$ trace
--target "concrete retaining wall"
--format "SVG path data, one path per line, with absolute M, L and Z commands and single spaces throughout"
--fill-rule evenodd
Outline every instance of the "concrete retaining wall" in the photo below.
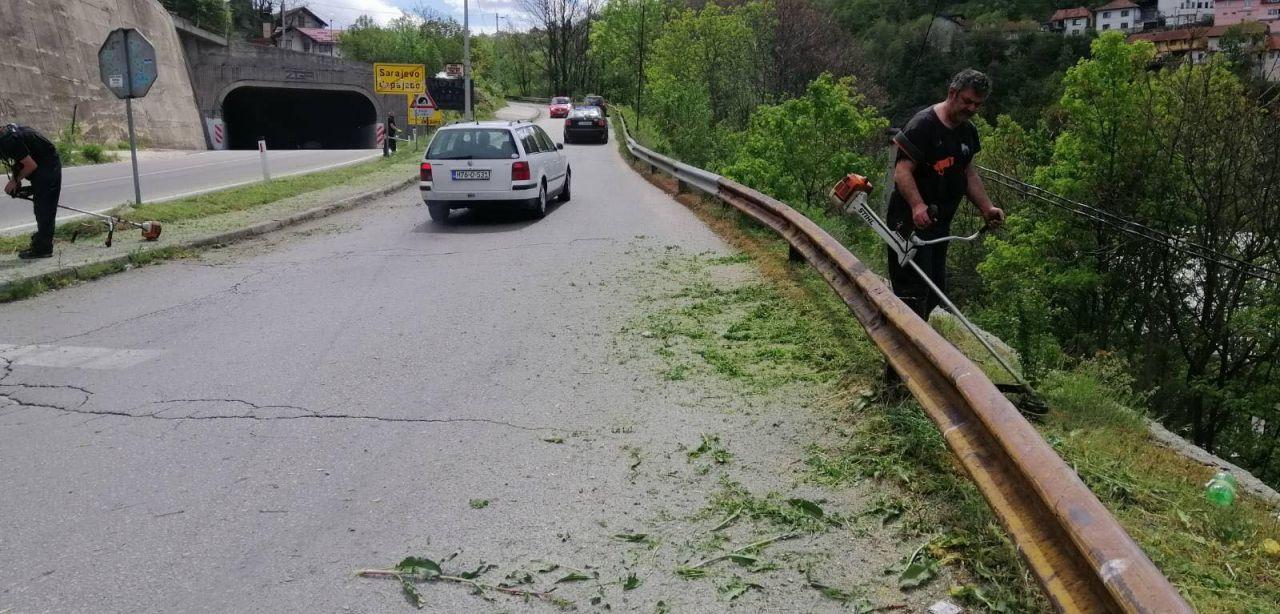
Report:
M 79 122 L 90 141 L 127 140 L 125 102 L 116 98 L 100 83 L 97 53 L 110 30 L 120 27 L 132 27 L 142 31 L 157 49 L 159 79 L 145 98 L 134 100 L 135 121 L 140 142 L 158 148 L 205 149 L 205 139 L 184 57 L 172 20 L 157 0 L 0 0 L 0 121 L 33 126 L 52 137 L 70 125 L 73 106 L 78 105 Z

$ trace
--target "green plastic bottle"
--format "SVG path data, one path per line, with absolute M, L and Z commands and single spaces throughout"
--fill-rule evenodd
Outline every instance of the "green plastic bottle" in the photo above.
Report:
M 1221 471 L 1215 475 L 1206 485 L 1206 498 L 1212 503 L 1220 507 L 1229 507 L 1233 505 L 1236 497 L 1237 482 L 1233 475 L 1226 471 Z

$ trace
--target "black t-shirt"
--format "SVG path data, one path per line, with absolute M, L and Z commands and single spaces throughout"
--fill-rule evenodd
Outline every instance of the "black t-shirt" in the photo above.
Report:
M 36 162 L 38 174 L 44 168 L 51 168 L 55 166 L 60 166 L 60 161 L 54 144 L 36 130 L 23 126 L 9 125 L 0 128 L 0 156 L 16 168 L 16 163 L 29 156 Z
M 926 206 L 936 206 L 938 210 L 932 226 L 917 233 L 921 238 L 936 238 L 950 234 L 950 224 L 967 189 L 966 170 L 981 148 L 977 131 L 971 122 L 965 122 L 953 129 L 946 126 L 931 106 L 916 114 L 896 138 L 898 160 L 909 159 L 915 162 L 914 178 Z M 890 198 L 887 214 L 889 227 L 902 232 L 914 230 L 910 206 L 896 189 Z

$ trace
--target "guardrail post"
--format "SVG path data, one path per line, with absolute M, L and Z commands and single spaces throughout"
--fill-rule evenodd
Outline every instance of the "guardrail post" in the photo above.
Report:
M 804 256 L 794 245 L 789 245 L 788 250 L 788 261 L 792 263 L 802 263 L 806 261 Z
M 684 194 L 691 193 L 692 191 L 689 185 L 683 180 L 677 178 L 677 185 L 676 194 Z
M 660 171 L 659 170 L 657 166 L 651 163 L 647 166 L 649 166 L 649 173 L 652 174 L 656 174 Z
M 268 166 L 267 151 L 266 143 L 265 139 L 260 139 L 258 142 L 258 147 L 260 154 L 263 177 L 264 181 L 269 182 L 271 179 Z

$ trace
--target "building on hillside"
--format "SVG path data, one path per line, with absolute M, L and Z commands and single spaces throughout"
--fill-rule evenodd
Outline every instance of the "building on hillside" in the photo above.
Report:
M 1271 32 L 1280 32 L 1280 0 L 1216 0 L 1214 10 L 1214 25 L 1227 26 L 1238 24 L 1245 21 L 1254 21 L 1266 23 Z
M 1213 25 L 1215 10 L 1215 0 L 1158 0 L 1158 12 L 1165 26 L 1172 27 L 1195 25 Z
M 1130 0 L 1113 0 L 1092 10 L 1095 29 L 1100 32 L 1112 30 L 1118 30 L 1126 32 L 1142 31 L 1144 24 L 1143 8 Z
M 328 23 L 305 6 L 284 12 L 283 20 L 277 15 L 274 20 L 274 30 L 272 40 L 276 47 L 305 53 L 341 57 L 337 39 L 342 30 L 331 30 Z
M 1154 43 L 1159 60 L 1167 64 L 1188 61 L 1199 63 L 1223 50 L 1222 40 L 1232 30 L 1244 35 L 1244 51 L 1253 57 L 1255 74 L 1269 81 L 1280 82 L 1280 35 L 1271 33 L 1267 25 L 1259 22 L 1247 22 L 1239 24 L 1194 28 L 1183 28 L 1158 32 L 1147 32 L 1130 35 L 1129 42 L 1144 40 Z
M 1093 13 L 1087 8 L 1081 7 L 1066 9 L 1061 9 L 1054 12 L 1047 25 L 1048 31 L 1068 35 L 1077 35 L 1086 34 L 1093 26 Z

